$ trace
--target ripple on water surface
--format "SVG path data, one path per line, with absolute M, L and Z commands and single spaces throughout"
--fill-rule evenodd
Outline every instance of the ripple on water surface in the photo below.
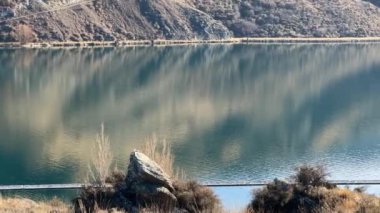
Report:
M 70 49 L 34 49 L 0 50 L 0 162 L 0 184 L 56 183 L 79 182 L 86 176 L 91 158 L 91 150 L 101 123 L 105 125 L 118 166 L 124 170 L 131 150 L 142 145 L 148 136 L 155 134 L 171 143 L 176 159 L 176 166 L 182 167 L 188 176 L 206 182 L 232 182 L 266 180 L 277 177 L 286 178 L 292 173 L 294 167 L 303 163 L 325 163 L 333 179 L 378 179 L 380 174 L 377 169 L 380 158 L 380 64 L 378 44 L 283 44 L 279 45 L 208 45 L 165 47 Z

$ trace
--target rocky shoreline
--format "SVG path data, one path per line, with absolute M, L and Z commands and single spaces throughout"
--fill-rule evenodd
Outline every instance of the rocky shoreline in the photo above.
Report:
M 0 42 L 0 48 L 53 48 L 76 47 L 112 47 L 135 46 L 168 46 L 181 45 L 204 44 L 254 44 L 277 43 L 349 43 L 380 43 L 380 37 L 341 37 L 321 38 L 317 37 L 313 38 L 289 38 L 285 37 L 277 38 L 260 38 L 255 37 L 251 38 L 236 38 L 226 39 L 204 40 L 166 40 L 162 39 L 150 40 L 131 40 L 109 41 L 88 41 L 76 42 L 72 41 L 52 42 L 30 42 L 26 43 L 14 42 Z

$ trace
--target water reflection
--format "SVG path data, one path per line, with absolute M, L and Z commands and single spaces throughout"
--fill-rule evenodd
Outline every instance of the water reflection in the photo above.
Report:
M 346 179 L 357 178 L 365 179 L 379 177 L 380 173 L 374 170 L 380 159 L 380 110 L 380 61 L 378 57 L 380 45 L 358 44 L 331 45 L 243 45 L 163 47 L 45 50 L 0 50 L 0 168 L 4 169 L 0 174 L 0 183 L 22 183 L 78 181 L 85 176 L 90 155 L 89 150 L 100 124 L 104 122 L 111 137 L 113 149 L 119 165 L 126 161 L 128 152 L 143 143 L 145 137 L 154 133 L 173 142 L 178 165 L 184 168 L 188 176 L 209 182 L 260 179 L 287 176 L 294 166 L 303 162 L 324 162 L 331 168 L 333 177 Z

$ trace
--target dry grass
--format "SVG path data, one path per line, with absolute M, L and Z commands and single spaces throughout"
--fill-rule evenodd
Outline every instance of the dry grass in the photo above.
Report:
M 142 152 L 159 165 L 172 179 L 176 180 L 174 184 L 175 191 L 173 192 L 176 197 L 178 202 L 177 204 L 180 209 L 183 209 L 190 213 L 196 213 L 200 212 L 205 213 L 219 213 L 224 212 L 219 199 L 210 188 L 201 185 L 194 181 L 184 181 L 185 177 L 184 172 L 174 168 L 174 157 L 172 153 L 172 148 L 165 140 L 159 141 L 156 135 L 153 135 L 146 140 L 146 142 L 142 148 Z M 152 213 L 174 212 L 174 207 L 164 208 L 164 209 L 157 203 L 153 203 L 153 205 L 146 208 L 141 212 L 154 212 Z
M 101 128 L 101 130 L 99 134 L 97 134 L 95 144 L 93 151 L 92 166 L 89 166 L 89 174 L 91 181 L 92 182 L 105 185 L 107 177 L 110 175 L 110 169 L 112 164 L 113 158 L 113 154 L 112 156 L 110 141 L 109 137 L 105 135 L 104 130 L 104 126 L 102 123 Z
M 47 212 L 62 213 L 71 212 L 71 211 L 70 207 L 61 201 L 56 198 L 53 199 L 49 201 L 43 202 L 37 202 L 26 198 L 10 197 L 5 198 L 0 196 L 0 212 L 15 213 L 32 213 Z
M 156 135 L 151 135 L 153 136 L 148 137 L 141 151 L 151 159 L 161 166 L 162 169 L 172 178 L 176 180 L 183 180 L 185 179 L 185 175 L 183 171 L 178 169 L 174 168 L 174 161 L 175 159 L 173 154 L 172 153 L 172 148 L 170 144 L 168 144 L 166 140 L 161 140 L 163 141 L 159 144 L 158 145 L 159 141 Z
M 344 188 L 334 188 L 336 189 L 327 190 L 323 193 L 326 198 L 330 203 L 335 204 L 334 210 L 337 212 L 344 212 L 348 213 L 361 212 L 372 213 L 370 212 L 376 213 L 374 212 L 380 213 L 380 198 L 367 194 L 354 191 Z

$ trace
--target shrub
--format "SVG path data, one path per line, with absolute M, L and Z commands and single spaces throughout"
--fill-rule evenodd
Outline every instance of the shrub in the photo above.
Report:
M 90 182 L 102 186 L 100 187 L 88 187 L 82 190 L 80 196 L 73 201 L 75 210 L 77 212 L 93 212 L 99 209 L 107 209 L 121 207 L 125 204 L 125 199 L 120 192 L 125 185 L 125 174 L 122 172 L 116 169 L 114 171 L 110 172 L 113 159 L 109 137 L 104 133 L 104 126 L 102 123 L 100 133 L 96 135 L 95 144 L 93 150 L 92 164 L 89 168 L 89 173 L 91 178 Z M 111 187 L 106 187 L 107 183 L 113 186 Z
M 293 197 L 294 191 L 293 193 L 294 187 L 290 184 L 286 183 L 286 182 L 275 179 L 273 183 L 269 183 L 266 187 L 254 193 L 255 198 L 250 205 L 249 208 L 251 212 L 264 210 L 271 212 L 278 212 L 286 206 Z
M 128 200 L 124 197 L 123 193 L 122 193 L 125 187 L 125 179 L 126 175 L 122 172 L 118 170 L 114 170 L 106 179 L 104 183 L 112 185 L 112 187 L 88 187 L 82 190 L 79 197 L 73 201 L 76 212 L 93 212 L 99 209 L 113 209 L 111 208 L 125 209 L 127 204 L 128 204 Z
M 106 179 L 110 174 L 110 169 L 113 159 L 110 143 L 109 137 L 104 133 L 104 126 L 102 123 L 100 132 L 96 137 L 95 144 L 93 149 L 92 160 L 92 166 L 89 166 L 89 172 L 92 180 L 90 181 L 99 184 L 105 184 L 106 180 Z
M 30 42 L 32 42 L 36 40 L 36 36 L 34 32 L 31 28 L 31 27 L 25 24 L 19 24 L 16 28 L 16 32 L 19 43 L 20 41 L 23 44 Z
M 298 185 L 305 188 L 314 187 L 319 187 L 323 186 L 328 188 L 332 188 L 336 186 L 329 183 L 326 179 L 328 175 L 324 167 L 320 165 L 316 166 L 302 165 L 304 166 L 297 167 L 296 170 L 296 174 L 290 178 Z
M 191 213 L 202 212 L 220 212 L 221 208 L 220 200 L 219 200 L 211 189 L 207 187 L 199 185 L 196 181 L 183 182 L 179 182 L 179 181 L 174 184 L 175 189 L 174 194 L 177 198 L 178 202 L 178 206 L 180 209 L 184 209 Z
M 254 22 L 250 22 L 245 20 L 238 19 L 240 20 L 235 20 L 228 23 L 228 26 L 233 32 L 236 37 L 252 36 L 253 35 L 257 32 L 258 28 Z
M 138 208 L 143 212 L 172 212 L 177 208 L 185 210 L 189 212 L 220 212 L 221 208 L 220 202 L 211 189 L 200 185 L 194 181 L 188 182 L 175 182 L 173 194 L 177 199 L 176 203 L 170 202 L 168 203 L 162 202 L 160 198 L 153 198 L 145 203 L 141 203 L 136 196 L 131 192 L 126 183 L 126 173 L 116 170 L 109 174 L 112 158 L 110 151 L 110 142 L 108 138 L 104 133 L 104 128 L 102 124 L 101 131 L 96 140 L 96 151 L 94 152 L 93 165 L 91 172 L 93 177 L 93 181 L 102 187 L 88 187 L 82 190 L 80 196 L 73 201 L 76 212 L 95 212 L 99 210 L 109 210 L 114 208 L 133 212 Z M 149 138 L 142 150 L 146 155 L 158 164 L 173 178 L 178 179 L 179 175 L 174 172 L 174 158 L 171 152 L 171 148 L 164 140 L 161 146 L 158 146 L 158 139 L 154 136 Z M 111 185 L 111 187 L 106 187 L 106 185 Z
M 267 184 L 264 188 L 254 192 L 254 198 L 248 206 L 248 212 L 276 212 L 280 213 L 284 212 L 377 212 L 380 208 L 380 199 L 376 197 L 365 194 L 362 189 L 352 191 L 348 189 L 337 187 L 326 180 L 327 174 L 322 166 L 317 166 L 313 167 L 309 166 L 301 166 L 296 169 L 297 173 L 289 179 L 293 182 L 289 183 L 275 179 L 272 183 Z
M 326 180 L 327 174 L 323 166 L 311 166 L 305 165 L 296 168 L 296 174 L 290 177 L 291 183 L 289 183 L 275 179 L 273 183 L 269 183 L 265 188 L 255 192 L 255 198 L 251 203 L 248 208 L 251 212 L 318 212 L 322 209 L 330 208 L 331 202 L 326 202 L 324 191 L 319 189 L 330 189 L 335 188 L 335 185 L 331 184 Z

